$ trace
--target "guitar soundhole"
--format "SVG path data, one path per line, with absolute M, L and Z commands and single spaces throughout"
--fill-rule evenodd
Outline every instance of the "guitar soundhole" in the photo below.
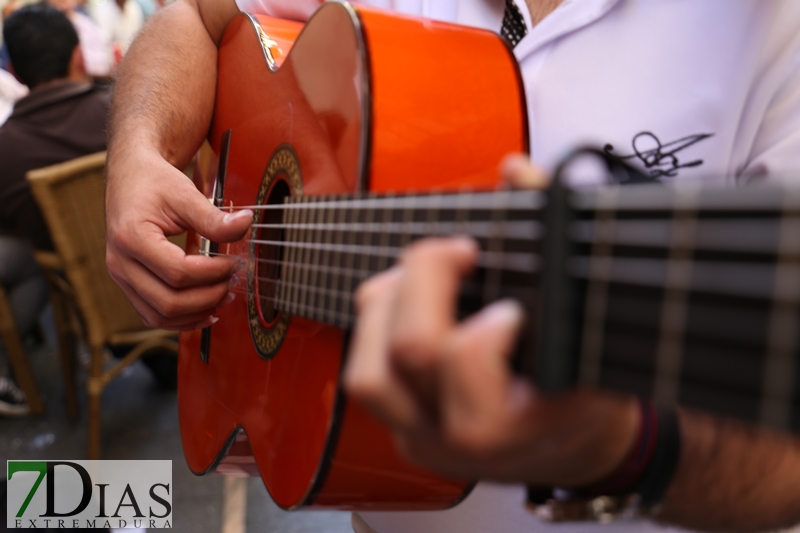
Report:
M 276 309 L 276 300 L 278 293 L 278 282 L 280 281 L 281 263 L 283 256 L 283 249 L 280 245 L 268 244 L 258 244 L 257 251 L 256 286 L 259 315 L 263 326 L 268 328 L 274 326 L 280 312 Z M 271 205 L 282 204 L 285 197 L 290 195 L 289 186 L 285 180 L 280 179 L 275 182 L 269 193 L 266 204 Z M 279 227 L 260 227 L 256 238 L 260 241 L 283 242 L 284 238 L 284 229 Z M 278 209 L 264 209 L 260 219 L 260 224 L 279 226 L 283 219 L 283 211 Z

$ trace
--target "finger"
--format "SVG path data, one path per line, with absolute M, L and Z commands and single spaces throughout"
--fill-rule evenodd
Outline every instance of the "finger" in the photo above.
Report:
M 136 310 L 140 315 L 147 326 L 179 331 L 186 331 L 209 326 L 219 320 L 214 314 L 230 303 L 235 299 L 235 294 L 232 293 L 225 297 L 219 305 L 212 309 L 199 312 L 173 319 L 167 318 L 162 315 L 139 295 L 130 285 L 121 280 L 115 280 L 120 286 L 127 296 Z
M 526 388 L 519 388 L 524 382 L 518 380 L 512 375 L 508 360 L 513 351 L 524 320 L 524 311 L 518 303 L 512 300 L 504 300 L 490 305 L 455 329 L 450 337 L 441 368 L 440 417 L 445 440 L 459 449 L 475 454 L 484 454 L 492 452 L 502 445 L 499 439 L 509 438 L 516 433 L 514 426 L 532 399 Z
M 215 242 L 231 242 L 241 239 L 253 221 L 253 211 L 247 209 L 230 212 L 224 211 L 211 204 L 205 196 L 190 184 L 183 187 L 181 194 L 173 195 L 169 207 L 173 212 L 173 217 L 181 221 L 180 225 L 185 228 L 191 228 L 207 238 Z
M 515 188 L 522 189 L 545 189 L 549 184 L 549 178 L 543 170 L 533 165 L 528 157 L 522 154 L 512 154 L 505 157 L 501 163 L 500 170 L 503 180 Z
M 206 285 L 183 289 L 177 289 L 165 283 L 142 265 L 135 261 L 128 261 L 124 266 L 122 280 L 136 289 L 137 294 L 149 303 L 151 307 L 155 309 L 159 316 L 169 319 L 181 318 L 186 316 L 204 312 L 208 314 L 219 305 L 239 279 L 239 275 L 233 275 L 230 279 L 211 285 Z
M 124 270 L 130 262 L 140 263 L 166 284 L 177 289 L 221 283 L 229 279 L 232 274 L 244 268 L 245 264 L 239 257 L 210 257 L 202 255 L 187 255 L 182 249 L 166 239 L 162 229 L 152 223 L 146 222 L 139 225 L 132 225 L 114 235 L 109 235 L 107 253 L 107 265 L 109 270 L 121 277 L 125 277 Z
M 392 320 L 392 310 L 402 274 L 400 268 L 394 268 L 363 283 L 357 291 L 356 299 L 359 316 L 352 339 L 344 374 L 344 386 L 351 396 L 364 404 L 369 410 L 391 427 L 407 431 L 420 425 L 421 421 L 420 411 L 410 393 L 393 373 L 389 359 L 388 342 Z
M 455 306 L 461 278 L 472 269 L 478 253 L 476 242 L 466 238 L 438 239 L 421 240 L 406 249 L 401 258 L 401 264 L 404 272 L 394 310 L 394 320 L 390 342 L 393 363 L 406 370 L 425 369 L 434 364 L 442 343 L 455 324 Z

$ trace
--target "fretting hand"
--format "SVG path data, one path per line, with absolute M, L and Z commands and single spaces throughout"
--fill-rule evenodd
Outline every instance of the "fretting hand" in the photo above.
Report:
M 459 284 L 474 266 L 478 250 L 473 242 L 463 238 L 423 240 L 406 249 L 397 267 L 362 284 L 357 295 L 359 317 L 345 374 L 345 386 L 350 393 L 390 426 L 401 448 L 415 461 L 455 477 L 573 486 L 594 482 L 612 471 L 622 460 L 633 441 L 638 423 L 638 410 L 634 399 L 583 390 L 556 397 L 542 397 L 527 381 L 512 374 L 508 361 L 524 319 L 521 307 L 513 301 L 498 301 L 459 324 L 454 318 Z M 541 187 L 548 181 L 523 158 L 513 157 L 504 162 L 504 173 L 511 184 Z

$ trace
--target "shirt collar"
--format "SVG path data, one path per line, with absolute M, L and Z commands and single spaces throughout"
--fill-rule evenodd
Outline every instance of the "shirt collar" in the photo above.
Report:
M 94 86 L 90 83 L 80 83 L 68 80 L 64 80 L 50 84 L 40 88 L 34 88 L 29 95 L 23 98 L 16 103 L 11 117 L 19 117 L 30 113 L 57 102 L 91 91 Z
M 529 30 L 528 34 L 519 43 L 514 51 L 517 59 L 521 59 L 547 44 L 567 34 L 589 25 L 603 17 L 607 13 L 622 0 L 565 0 L 536 26 L 531 29 L 531 17 L 525 1 L 520 0 L 515 2 L 520 8 Z

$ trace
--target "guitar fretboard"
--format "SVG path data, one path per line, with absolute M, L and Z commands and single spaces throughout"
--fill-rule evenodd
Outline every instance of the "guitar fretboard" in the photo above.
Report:
M 535 287 L 532 279 L 540 265 L 538 246 L 543 234 L 542 225 L 537 216 L 544 204 L 544 194 L 533 191 L 501 191 L 480 193 L 386 196 L 290 197 L 280 208 L 265 214 L 263 222 L 254 226 L 254 243 L 258 246 L 259 281 L 278 309 L 296 315 L 348 328 L 354 323 L 353 292 L 363 280 L 392 266 L 409 243 L 426 236 L 468 235 L 481 245 L 475 276 L 464 285 L 464 295 L 474 308 L 497 299 L 514 295 L 532 298 Z
M 800 190 L 760 187 L 745 189 L 667 187 L 656 186 L 612 187 L 569 192 L 559 204 L 551 192 L 513 191 L 425 194 L 293 197 L 264 211 L 261 222 L 253 227 L 259 297 L 280 311 L 343 327 L 354 325 L 353 292 L 363 280 L 394 265 L 405 246 L 421 237 L 467 235 L 478 241 L 481 251 L 475 273 L 464 282 L 459 308 L 463 316 L 496 299 L 511 297 L 522 301 L 532 319 L 522 364 L 545 389 L 557 389 L 575 382 L 654 397 L 659 403 L 679 403 L 782 428 L 800 427 L 798 340 L 800 289 Z M 561 210 L 563 216 L 552 218 L 553 210 Z M 547 365 L 561 368 L 553 374 Z
M 580 383 L 648 395 L 665 404 L 676 402 L 785 429 L 800 427 L 798 344 L 800 275 L 800 190 L 771 188 L 734 189 L 653 187 L 611 187 L 573 195 L 574 217 L 571 229 L 574 254 L 570 261 L 570 274 L 580 282 L 580 320 L 574 323 L 580 340 L 576 370 Z

